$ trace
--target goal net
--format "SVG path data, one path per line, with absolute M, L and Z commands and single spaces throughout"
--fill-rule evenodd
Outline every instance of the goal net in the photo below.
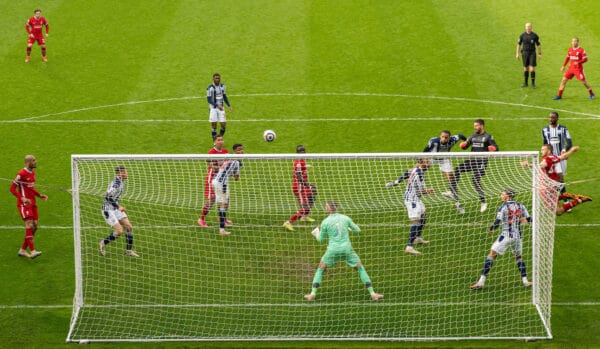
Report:
M 474 156 L 488 159 L 487 174 L 480 180 L 489 209 L 480 213 L 480 201 L 470 173 L 463 173 L 457 187 L 463 214 L 458 210 L 453 199 L 441 194 L 450 190 L 447 179 L 435 162 L 425 174 L 426 185 L 435 192 L 422 197 L 428 216 L 421 236 L 431 243 L 416 246 L 421 255 L 404 254 L 411 230 L 404 202 L 406 180 L 391 188 L 385 182 L 396 180 L 421 158 L 437 159 L 432 153 L 230 155 L 225 158 L 207 155 L 72 155 L 72 168 L 76 288 L 72 318 L 67 341 L 303 340 L 409 340 L 551 338 L 552 263 L 557 183 L 545 180 L 538 167 L 522 167 L 521 161 L 538 164 L 537 152 L 501 152 L 493 153 L 443 153 L 454 167 Z M 336 200 L 339 212 L 352 218 L 362 231 L 351 235 L 352 243 L 372 281 L 375 292 L 383 294 L 385 299 L 372 301 L 356 270 L 341 262 L 325 271 L 315 301 L 309 302 L 302 297 L 311 291 L 313 276 L 326 249 L 310 233 L 327 215 L 323 208 L 327 200 Z M 487 253 L 500 231 L 486 235 L 502 202 L 499 194 L 510 187 L 532 216 L 532 224 L 523 226 L 523 256 L 533 288 L 524 287 L 510 250 L 496 259 L 482 291 L 468 288 L 479 279 Z M 238 180 L 229 180 L 230 200 L 226 218 L 232 221 L 228 236 L 220 236 L 217 203 L 210 210 L 205 220 L 208 227 L 198 227 L 197 220 L 202 210 L 208 159 L 240 159 L 243 165 Z M 99 253 L 99 242 L 113 232 L 103 217 L 102 205 L 108 185 L 115 177 L 116 166 L 125 166 L 129 174 L 120 200 L 133 226 L 133 248 L 140 258 L 126 256 L 126 234 L 107 245 L 105 257 Z M 308 181 L 318 188 L 310 215 L 316 222 L 299 219 L 292 223 L 294 232 L 281 226 L 300 208 L 292 191 L 293 161 L 302 158 L 308 165 Z

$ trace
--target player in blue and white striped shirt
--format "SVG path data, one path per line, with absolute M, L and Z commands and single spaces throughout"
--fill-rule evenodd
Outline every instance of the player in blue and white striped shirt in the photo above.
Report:
M 526 266 L 522 259 L 522 245 L 521 224 L 528 224 L 531 218 L 525 206 L 521 203 L 513 200 L 515 195 L 513 189 L 505 189 L 501 194 L 501 198 L 503 203 L 498 210 L 495 221 L 488 230 L 488 234 L 492 234 L 495 229 L 501 226 L 501 234 L 494 242 L 484 263 L 482 273 L 478 282 L 470 286 L 470 289 L 476 290 L 483 288 L 487 276 L 491 269 L 493 262 L 498 256 L 503 254 L 510 247 L 521 274 L 522 282 L 525 287 L 529 287 L 533 284 L 528 280 Z
M 221 83 L 221 78 L 220 74 L 216 73 L 213 76 L 213 83 L 207 87 L 207 99 L 209 106 L 209 121 L 211 124 L 211 130 L 213 141 L 217 134 L 217 122 L 219 122 L 221 127 L 219 135 L 223 136 L 226 130 L 226 117 L 224 109 L 224 103 L 228 106 L 230 112 L 232 112 L 232 108 L 226 94 L 226 86 Z
M 215 200 L 219 206 L 219 227 L 220 229 L 219 234 L 223 236 L 231 234 L 227 230 L 226 232 L 225 227 L 227 219 L 226 216 L 229 203 L 229 191 L 228 182 L 231 177 L 238 181 L 242 165 L 241 160 L 238 159 L 234 160 L 229 159 L 224 161 L 220 167 L 218 172 L 213 179 L 212 183 L 215 194 Z M 233 144 L 233 150 L 235 154 L 243 154 L 244 149 L 242 144 Z
M 119 166 L 115 168 L 116 176 L 109 185 L 106 192 L 102 206 L 102 211 L 105 221 L 113 228 L 113 232 L 104 239 L 99 241 L 100 254 L 105 257 L 106 253 L 105 246 L 123 234 L 123 227 L 126 231 L 126 248 L 125 255 L 133 257 L 140 257 L 132 248 L 133 244 L 133 237 L 132 226 L 125 211 L 127 209 L 119 203 L 120 198 L 124 190 L 124 182 L 128 177 L 128 173 L 125 166 Z
M 572 141 L 568 129 L 563 125 L 558 124 L 559 116 L 557 112 L 552 112 L 548 115 L 549 125 L 542 129 L 542 136 L 543 140 L 542 144 L 551 144 L 553 153 L 558 156 L 570 150 L 572 146 Z M 559 181 L 564 182 L 564 175 L 566 175 L 567 167 L 567 160 L 562 160 L 560 163 L 555 165 L 555 170 L 559 175 Z
M 392 187 L 397 185 L 406 179 L 407 184 L 404 196 L 404 202 L 408 212 L 408 216 L 411 221 L 410 234 L 407 245 L 404 252 L 408 254 L 420 254 L 420 252 L 413 248 L 413 244 L 427 244 L 430 242 L 423 239 L 421 235 L 425 225 L 427 217 L 426 209 L 420 198 L 424 194 L 429 194 L 433 193 L 433 189 L 426 188 L 424 172 L 432 165 L 429 159 L 420 159 L 414 168 L 406 172 L 395 181 L 386 183 L 386 187 Z

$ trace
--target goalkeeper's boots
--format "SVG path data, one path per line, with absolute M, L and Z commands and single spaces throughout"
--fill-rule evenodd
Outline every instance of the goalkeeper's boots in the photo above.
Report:
M 315 219 L 311 218 L 313 217 L 306 216 L 304 216 L 300 218 L 300 221 L 313 222 L 315 222 Z
M 104 240 L 100 240 L 99 243 L 99 250 L 101 255 L 104 256 L 106 255 L 105 245 Z
M 289 231 L 294 231 L 294 229 L 291 222 L 287 221 L 283 223 L 283 227 Z
M 404 251 L 404 253 L 409 254 L 418 255 L 422 253 L 418 251 L 411 246 L 407 246 Z
M 201 227 L 206 228 L 204 227 L 208 227 L 208 226 L 204 219 L 203 218 L 199 218 L 197 221 L 197 224 Z
M 424 238 L 418 237 L 414 239 L 413 243 L 416 244 L 429 244 L 429 241 L 427 240 L 422 239 Z
M 484 285 L 478 282 L 474 284 L 469 287 L 472 290 L 476 290 L 483 289 L 484 287 Z
M 42 254 L 42 252 L 40 251 L 33 250 L 35 251 L 31 251 L 30 258 L 33 259 L 34 259 Z
M 136 258 L 140 256 L 134 251 L 132 250 L 126 250 L 125 253 L 126 256 L 132 257 L 136 257 Z
M 371 294 L 371 299 L 374 300 L 379 300 L 384 298 L 385 297 L 381 294 L 380 294 L 375 293 Z
M 576 195 L 576 198 L 582 202 L 592 201 L 592 198 L 587 196 L 581 195 Z
M 316 297 L 316 295 L 311 293 L 309 294 L 304 295 L 304 299 L 308 300 L 309 301 L 314 301 Z
M 30 258 L 31 256 L 26 250 L 20 249 L 18 253 L 19 258 L 20 257 L 23 257 Z

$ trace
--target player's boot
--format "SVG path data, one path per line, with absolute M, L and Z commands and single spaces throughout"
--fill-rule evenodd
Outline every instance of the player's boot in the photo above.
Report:
M 33 250 L 35 251 L 31 251 L 30 258 L 33 259 L 34 259 L 42 254 L 42 252 L 40 251 Z
M 30 56 L 26 56 L 25 62 L 27 63 L 30 62 Z
M 528 86 L 528 84 L 526 83 L 524 83 L 520 86 L 523 88 L 529 87 Z
M 590 94 L 589 97 L 590 100 L 593 100 L 595 98 L 595 94 Z
M 101 255 L 104 256 L 106 255 L 105 245 L 104 240 L 100 240 L 99 243 L 99 250 Z
M 316 220 L 311 217 L 307 216 L 304 216 L 300 218 L 300 221 L 313 222 Z
M 450 199 L 454 199 L 453 193 L 450 191 L 445 191 L 440 194 L 445 197 Z
M 409 254 L 418 255 L 422 253 L 418 251 L 411 246 L 407 246 L 404 250 L 404 253 Z
M 23 257 L 30 258 L 31 256 L 26 250 L 20 249 L 18 253 L 19 258 L 20 257 Z
M 553 97 L 553 100 L 558 100 L 562 99 L 562 97 L 558 95 L 557 95 Z
M 487 204 L 488 203 L 485 202 L 481 203 L 480 212 L 482 213 L 486 211 L 487 209 Z
M 233 222 L 231 220 L 227 219 L 225 221 L 225 227 L 231 227 L 233 226 Z
M 528 281 L 525 283 L 524 281 L 523 286 L 526 287 L 530 287 L 534 284 L 533 283 L 532 281 Z
M 206 228 L 204 227 L 208 227 L 208 226 L 204 219 L 203 218 L 199 218 L 197 221 L 197 224 L 201 227 Z
M 533 81 L 532 84 L 532 89 L 536 89 L 536 85 Z
M 289 231 L 294 231 L 294 229 L 291 222 L 287 221 L 283 223 L 283 227 Z
M 132 257 L 136 257 L 136 258 L 140 256 L 134 251 L 132 250 L 126 250 L 125 253 L 126 256 Z
M 374 300 L 379 300 L 384 298 L 385 297 L 381 294 L 380 294 L 375 293 L 371 294 L 371 299 Z
M 581 195 L 576 195 L 576 199 L 580 200 L 582 202 L 592 201 L 592 198 L 587 196 Z
M 43 62 L 47 62 L 48 61 L 46 56 L 42 56 L 42 60 Z
M 463 215 L 465 214 L 465 210 L 464 207 L 461 206 L 459 202 L 456 202 L 455 205 L 459 213 L 459 214 Z
M 312 294 L 308 294 L 304 295 L 304 299 L 308 300 L 309 301 L 314 301 L 316 297 L 316 295 L 311 293 Z
M 219 235 L 223 236 L 227 236 L 231 234 L 231 233 L 223 229 L 222 228 L 219 232 Z
M 413 243 L 416 244 L 429 244 L 429 241 L 427 240 L 422 239 L 424 238 L 418 237 L 416 238 L 415 239 Z
M 468 287 L 472 290 L 476 290 L 483 289 L 484 287 L 484 285 L 478 282 Z

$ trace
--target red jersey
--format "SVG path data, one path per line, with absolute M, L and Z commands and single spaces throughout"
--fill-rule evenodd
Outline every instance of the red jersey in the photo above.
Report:
M 21 201 L 21 197 L 24 197 L 30 200 L 32 206 L 36 206 L 36 200 L 35 198 L 40 196 L 40 194 L 35 188 L 35 171 L 24 168 L 19 171 L 10 188 L 11 193 L 17 198 L 17 206 L 24 206 L 23 202 Z
M 204 194 L 205 198 L 214 198 L 214 193 L 212 185 L 212 181 L 215 176 L 218 172 L 221 165 L 223 161 L 215 160 L 207 160 L 208 169 L 205 180 L 204 190 Z M 209 150 L 208 154 L 213 155 L 217 155 L 228 154 L 229 152 L 225 147 L 219 150 L 214 147 Z
M 562 66 L 566 66 L 567 62 L 570 62 L 569 69 L 573 69 L 580 70 L 584 67 L 581 65 L 587 61 L 587 56 L 583 48 L 581 47 L 576 48 L 570 47 L 568 50 L 567 56 Z
M 559 175 L 556 171 L 555 169 L 555 165 L 556 163 L 560 163 L 561 161 L 560 157 L 554 154 L 550 155 L 542 158 L 542 162 L 546 164 L 546 166 L 544 170 L 548 177 L 553 180 L 555 181 L 559 181 Z
M 308 176 L 307 167 L 306 163 L 304 159 L 296 159 L 293 164 L 294 168 L 293 187 L 293 188 L 297 188 L 299 186 L 298 175 L 300 175 L 303 183 L 307 183 L 308 181 Z

